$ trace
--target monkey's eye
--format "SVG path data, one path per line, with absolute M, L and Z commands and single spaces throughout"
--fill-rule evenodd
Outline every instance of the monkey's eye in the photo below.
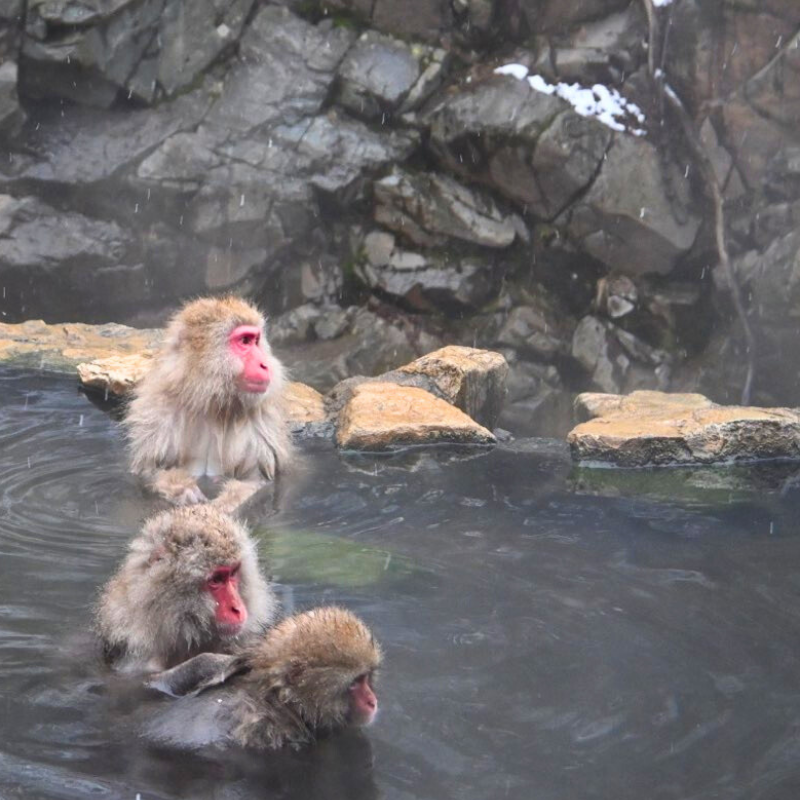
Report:
M 220 571 L 212 574 L 209 579 L 209 584 L 215 586 L 219 586 L 223 585 L 227 581 L 228 573 Z
M 252 334 L 244 334 L 240 339 L 241 344 L 245 346 L 250 346 L 254 344 L 257 338 Z
M 368 674 L 363 674 L 355 679 L 351 684 L 349 688 L 350 691 L 355 691 L 364 681 L 369 679 Z

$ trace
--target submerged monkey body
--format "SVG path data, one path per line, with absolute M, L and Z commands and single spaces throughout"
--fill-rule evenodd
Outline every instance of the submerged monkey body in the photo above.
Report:
M 264 335 L 264 319 L 256 309 L 235 297 L 201 299 L 189 304 L 173 318 L 165 333 L 164 342 L 151 367 L 138 386 L 126 416 L 132 470 L 144 479 L 151 489 L 178 505 L 202 502 L 205 498 L 197 485 L 198 476 L 223 477 L 249 483 L 249 494 L 271 479 L 289 463 L 292 450 L 282 399 L 285 378 L 282 365 L 272 354 Z M 246 497 L 240 486 L 236 496 Z
M 381 650 L 367 626 L 353 614 L 339 607 L 318 608 L 287 618 L 270 630 L 262 640 L 229 657 L 205 654 L 154 677 L 151 686 L 172 695 L 183 695 L 147 728 L 152 738 L 191 748 L 211 744 L 230 744 L 259 749 L 303 746 L 328 733 L 345 727 L 370 725 L 377 711 L 377 700 L 371 684 L 382 659 Z

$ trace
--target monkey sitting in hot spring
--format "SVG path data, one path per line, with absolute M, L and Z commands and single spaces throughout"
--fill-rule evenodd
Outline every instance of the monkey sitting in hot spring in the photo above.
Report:
M 192 747 L 215 743 L 261 748 L 297 747 L 338 728 L 371 725 L 378 708 L 373 679 L 381 660 L 381 650 L 367 626 L 344 608 L 322 608 L 288 617 L 272 627 L 277 605 L 273 592 L 259 570 L 254 545 L 242 524 L 208 504 L 164 511 L 146 523 L 140 535 L 132 541 L 127 558 L 102 590 L 96 609 L 96 628 L 107 661 L 118 670 L 156 672 L 149 685 L 181 699 L 161 709 L 147 727 L 150 736 L 163 742 Z
M 260 635 L 275 620 L 278 604 L 271 586 L 260 570 L 255 544 L 243 524 L 208 504 L 167 510 L 146 522 L 140 534 L 131 541 L 128 555 L 101 592 L 95 611 L 95 629 L 102 644 L 105 660 L 116 669 L 126 672 L 154 672 L 167 669 L 203 652 L 226 653 Z
M 264 317 L 251 305 L 233 296 L 200 299 L 188 304 L 171 319 L 155 361 L 136 388 L 126 416 L 132 470 L 143 478 L 150 489 L 177 505 L 189 505 L 207 500 L 196 481 L 202 476 L 228 479 L 216 501 L 222 508 L 233 509 L 282 471 L 291 460 L 292 446 L 283 408 L 284 370 L 279 360 L 273 355 L 266 338 Z
M 382 660 L 381 649 L 368 627 L 352 613 L 339 607 L 322 607 L 288 617 L 266 633 L 262 639 L 232 655 L 203 654 L 154 677 L 148 685 L 179 699 L 160 707 L 145 729 L 146 735 L 161 742 L 186 747 L 232 744 L 257 749 L 297 748 L 342 728 L 369 726 L 375 719 L 379 703 L 374 688 L 375 674 Z

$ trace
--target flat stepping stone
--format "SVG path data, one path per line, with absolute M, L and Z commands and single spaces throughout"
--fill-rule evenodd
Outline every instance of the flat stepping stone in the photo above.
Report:
M 793 409 L 721 406 L 698 394 L 673 394 L 650 391 L 637 391 L 627 396 L 591 393 L 579 395 L 575 404 L 578 417 L 588 419 L 572 429 L 567 438 L 574 461 L 584 465 L 596 464 L 629 467 L 693 464 L 714 464 L 782 458 L 800 459 L 800 414 Z
M 420 388 L 383 382 L 359 384 L 340 412 L 336 436 L 337 444 L 344 449 L 379 451 L 401 446 L 441 443 L 480 444 L 492 444 L 496 441 L 493 434 L 456 407 Z
M 155 351 L 163 331 L 156 329 L 138 329 L 113 323 L 98 325 L 75 323 L 47 324 L 41 320 L 32 320 L 23 323 L 15 324 L 0 323 L 0 363 L 18 367 L 30 367 L 49 372 L 72 374 L 79 363 L 123 355 L 146 354 Z

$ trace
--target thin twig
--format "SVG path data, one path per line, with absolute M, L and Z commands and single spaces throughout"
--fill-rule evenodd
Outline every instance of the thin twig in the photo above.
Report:
M 726 229 L 723 193 L 712 162 L 687 110 L 680 98 L 667 82 L 663 68 L 656 69 L 655 63 L 665 64 L 665 44 L 659 41 L 658 15 L 651 0 L 643 0 L 648 20 L 649 30 L 648 66 L 651 80 L 657 89 L 661 100 L 666 102 L 676 115 L 681 125 L 685 138 L 709 193 L 713 208 L 715 239 L 718 261 L 729 285 L 735 310 L 743 329 L 747 352 L 747 372 L 741 395 L 741 404 L 749 405 L 754 377 L 756 345 L 754 334 L 744 306 L 739 285 L 730 260 L 726 240 Z M 661 48 L 661 60 L 657 59 L 656 52 Z

